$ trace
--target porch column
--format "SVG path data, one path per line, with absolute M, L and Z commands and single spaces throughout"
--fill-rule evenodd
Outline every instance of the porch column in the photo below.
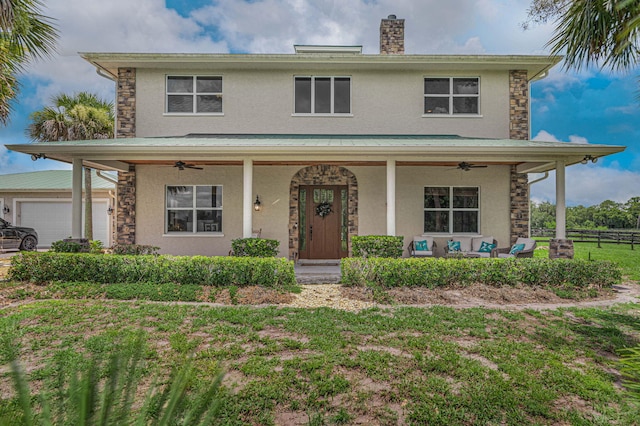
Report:
M 562 258 L 571 260 L 574 256 L 573 240 L 566 239 L 566 212 L 565 189 L 565 161 L 556 161 L 556 238 L 550 239 L 549 248 L 549 259 L 555 259 Z
M 387 235 L 392 236 L 396 235 L 396 160 L 387 160 L 387 172 L 386 170 L 387 181 Z
M 566 216 L 565 193 L 565 165 L 564 161 L 558 160 L 556 163 L 556 234 L 555 239 L 566 239 Z
M 250 238 L 252 234 L 252 218 L 253 206 L 252 204 L 253 194 L 252 184 L 253 180 L 253 162 L 250 158 L 243 161 L 243 238 Z
M 72 229 L 71 231 L 73 240 L 82 238 L 82 186 L 83 164 L 82 159 L 78 158 L 74 158 L 72 162 Z

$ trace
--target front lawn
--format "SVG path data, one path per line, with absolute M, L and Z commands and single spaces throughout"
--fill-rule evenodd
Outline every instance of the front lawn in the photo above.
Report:
M 0 360 L 5 363 L 11 339 L 18 343 L 20 356 L 36 389 L 53 390 L 58 376 L 54 364 L 75 370 L 87 353 L 108 353 L 118 342 L 142 329 L 148 344 L 145 358 L 147 375 L 157 367 L 165 373 L 194 353 L 198 380 L 192 385 L 198 387 L 213 379 L 221 368 L 225 373 L 220 424 L 428 424 L 432 425 L 475 424 L 605 424 L 636 425 L 638 409 L 625 398 L 616 366 L 619 351 L 640 341 L 640 304 L 621 305 L 607 309 L 576 309 L 512 312 L 477 308 L 463 310 L 441 307 L 428 308 L 369 309 L 358 314 L 328 309 L 256 308 L 87 300 L 53 300 L 0 310 Z M 15 408 L 10 402 L 8 370 L 2 368 L 0 382 L 0 418 Z
M 631 250 L 631 246 L 627 244 L 601 243 L 601 248 L 597 248 L 597 243 L 574 243 L 575 257 L 577 259 L 604 260 L 617 262 L 621 267 L 623 274 L 632 280 L 640 281 L 640 244 L 634 246 L 634 250 Z M 538 249 L 535 250 L 534 257 L 548 258 L 548 241 L 538 241 Z

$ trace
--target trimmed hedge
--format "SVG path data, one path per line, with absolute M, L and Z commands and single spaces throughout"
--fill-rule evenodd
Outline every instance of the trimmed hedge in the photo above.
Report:
M 469 259 L 413 258 L 394 259 L 384 258 L 346 258 L 341 260 L 342 284 L 349 286 L 359 286 L 376 285 L 388 288 L 397 287 L 423 287 L 432 288 L 455 285 L 467 286 L 477 282 L 493 286 L 514 286 L 520 284 L 531 286 L 570 284 L 579 287 L 609 287 L 621 281 L 622 273 L 619 265 L 608 261 L 529 259 Z
M 354 257 L 362 257 L 397 258 L 402 257 L 404 237 L 400 236 L 366 235 L 364 236 L 356 236 L 352 237 L 352 249 Z
M 58 253 L 47 252 L 43 253 L 30 253 L 24 252 L 12 258 L 12 264 L 9 270 L 9 279 L 39 283 L 55 281 L 106 283 L 140 283 L 144 282 L 188 284 L 216 286 L 225 286 L 234 285 L 239 286 L 258 285 L 268 287 L 294 285 L 296 281 L 293 262 L 280 258 L 224 257 L 184 256 L 180 257 L 164 255 L 156 256 L 101 255 Z
M 279 240 L 258 238 L 241 238 L 232 240 L 232 255 L 240 257 L 274 257 L 278 255 L 280 241 Z
M 122 255 L 156 255 L 160 247 L 148 245 L 134 244 L 114 244 L 111 248 L 113 254 Z

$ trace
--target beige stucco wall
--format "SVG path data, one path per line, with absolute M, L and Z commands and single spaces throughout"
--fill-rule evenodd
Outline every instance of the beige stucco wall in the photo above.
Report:
M 356 72 L 346 73 L 338 69 L 319 72 L 312 69 L 260 71 L 204 70 L 193 75 L 223 75 L 223 116 L 165 115 L 165 75 L 185 75 L 178 70 L 160 70 L 138 69 L 136 85 L 136 133 L 137 137 L 162 136 L 179 136 L 191 133 L 324 134 L 453 134 L 472 137 L 509 138 L 509 83 L 508 72 L 459 73 L 454 71 L 448 72 L 398 72 L 388 73 L 381 71 Z M 352 117 L 293 116 L 294 75 L 351 76 Z M 423 117 L 424 99 L 423 78 L 428 77 L 480 77 L 481 117 Z
M 136 243 L 161 246 L 161 252 L 179 255 L 227 255 L 231 247 L 231 240 L 242 236 L 242 166 L 205 166 L 204 170 L 187 170 L 181 171 L 169 166 L 137 166 L 137 222 Z M 494 237 L 504 246 L 509 244 L 509 166 L 491 166 L 485 169 L 476 169 L 466 172 L 440 167 L 407 167 L 397 168 L 397 235 L 405 236 L 405 247 L 414 235 L 423 234 L 423 187 L 427 185 L 467 185 L 480 187 L 481 213 L 481 234 Z M 223 234 L 219 236 L 168 236 L 164 234 L 164 197 L 165 185 L 223 185 Z M 254 166 L 254 200 L 256 194 L 260 196 L 263 207 L 261 211 L 253 213 L 253 229 L 262 229 L 262 237 L 280 240 L 280 256 L 288 256 L 289 187 L 291 179 L 303 166 Z M 359 235 L 386 234 L 386 168 L 379 166 L 346 167 L 354 173 L 358 181 L 358 191 Z M 441 249 L 449 236 L 437 236 L 438 245 Z

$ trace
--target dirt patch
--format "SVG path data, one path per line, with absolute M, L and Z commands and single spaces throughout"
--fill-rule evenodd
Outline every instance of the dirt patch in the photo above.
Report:
M 397 288 L 385 290 L 386 294 L 394 304 L 420 306 L 444 305 L 463 308 L 478 307 L 517 309 L 551 309 L 559 307 L 578 306 L 605 306 L 617 303 L 636 302 L 640 295 L 640 285 L 629 282 L 610 289 L 599 289 L 594 297 L 584 298 L 580 300 L 562 298 L 547 289 L 531 287 L 493 287 L 482 284 L 476 284 L 466 287 L 441 289 L 413 288 Z M 376 304 L 374 292 L 367 288 L 361 287 L 343 287 L 340 291 L 342 297 L 350 299 L 360 300 Z

